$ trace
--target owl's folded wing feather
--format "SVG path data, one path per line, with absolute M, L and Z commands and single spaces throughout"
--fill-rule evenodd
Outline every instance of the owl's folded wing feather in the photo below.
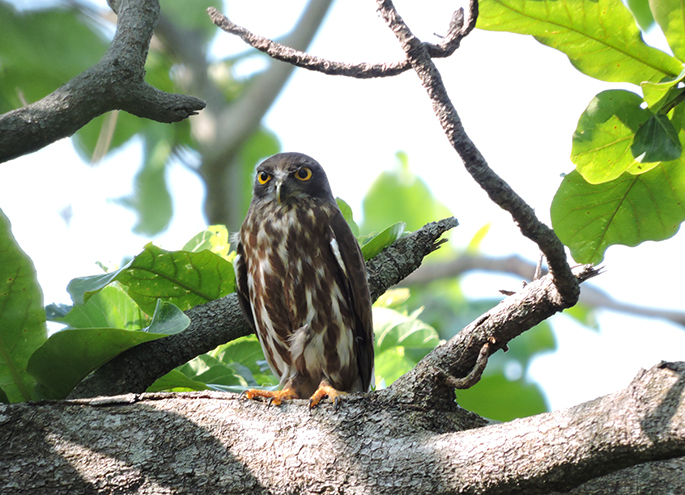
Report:
M 357 344 L 357 361 L 364 391 L 367 391 L 373 379 L 374 360 L 372 311 L 367 278 L 366 268 L 359 244 L 352 233 L 342 214 L 338 211 L 331 219 L 331 229 L 332 233 L 331 246 L 346 278 L 347 288 L 352 298 L 355 320 L 354 333 Z

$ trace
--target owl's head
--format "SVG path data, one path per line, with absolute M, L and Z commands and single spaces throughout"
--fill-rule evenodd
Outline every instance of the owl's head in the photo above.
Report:
M 334 201 L 326 175 L 320 164 L 312 158 L 301 153 L 290 152 L 277 154 L 267 159 L 257 167 L 253 192 L 254 198 L 264 201 L 276 201 L 280 204 L 286 204 L 294 202 L 300 199 L 318 199 L 326 201 Z

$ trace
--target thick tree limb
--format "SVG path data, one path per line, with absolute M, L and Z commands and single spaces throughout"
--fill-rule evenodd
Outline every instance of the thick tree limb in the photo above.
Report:
M 114 395 L 132 392 L 137 393 L 143 392 L 158 378 L 198 355 L 209 351 L 220 345 L 252 332 L 243 317 L 235 293 L 226 297 L 192 308 L 185 313 L 191 318 L 191 324 L 184 332 L 134 347 L 103 366 L 77 386 L 70 397 L 90 397 L 98 395 Z M 367 263 L 371 293 L 374 300 L 417 268 L 422 262 L 423 258 L 439 246 L 442 234 L 457 225 L 456 219 L 449 218 L 428 225 L 399 240 Z
M 620 469 L 652 461 L 685 455 L 685 363 L 663 363 L 647 371 L 642 371 L 625 390 L 571 408 L 500 424 L 489 424 L 467 411 L 445 412 L 404 407 L 377 394 L 348 395 L 337 412 L 328 404 L 311 413 L 303 399 L 275 408 L 260 402 L 240 400 L 236 394 L 205 393 L 133 395 L 73 401 L 0 405 L 0 441 L 5 447 L 0 453 L 0 492 L 8 494 L 22 493 L 165 492 L 220 493 L 406 493 L 535 494 L 570 489 L 605 474 L 620 480 Z M 658 493 L 678 493 L 685 481 L 682 469 L 670 486 L 662 479 Z M 619 483 L 605 486 L 603 493 L 625 494 Z
M 191 96 L 165 93 L 145 83 L 144 78 L 145 72 L 144 67 L 151 37 L 159 15 L 159 4 L 157 0 L 126 0 L 117 5 L 118 11 L 117 29 L 112 43 L 100 62 L 77 76 L 49 95 L 35 103 L 0 116 L 0 163 L 37 150 L 59 139 L 70 136 L 94 118 L 109 111 L 119 109 L 140 117 L 166 123 L 177 122 L 195 114 L 206 106 L 203 101 Z

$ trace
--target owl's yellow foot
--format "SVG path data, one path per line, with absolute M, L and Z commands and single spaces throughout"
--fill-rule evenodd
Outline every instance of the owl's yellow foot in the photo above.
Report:
M 324 397 L 328 396 L 328 397 L 333 403 L 335 409 L 338 409 L 340 402 L 341 396 L 345 394 L 345 393 L 337 390 L 324 381 L 322 381 L 318 388 L 310 398 L 309 403 L 310 409 L 316 407 Z
M 240 395 L 243 395 L 249 399 L 262 398 L 267 398 L 269 404 L 280 405 L 284 399 L 285 400 L 297 399 L 298 397 L 294 389 L 287 387 L 282 390 L 274 391 L 251 389 L 245 391 Z

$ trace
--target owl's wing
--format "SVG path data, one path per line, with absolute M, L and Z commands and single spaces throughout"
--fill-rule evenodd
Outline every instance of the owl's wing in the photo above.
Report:
M 237 256 L 234 261 L 234 267 L 236 279 L 236 290 L 241 309 L 243 314 L 253 331 L 256 331 L 248 292 L 247 273 L 247 269 L 242 244 L 239 240 L 236 247 Z
M 337 247 L 336 259 L 342 263 L 342 270 L 347 280 L 348 289 L 353 301 L 355 321 L 354 333 L 357 344 L 357 361 L 364 391 L 367 391 L 373 377 L 374 361 L 374 349 L 373 344 L 374 340 L 371 303 L 368 285 L 366 267 L 359 245 L 342 214 L 339 210 L 331 219 L 331 228 L 333 237 L 331 244 L 335 253 Z

